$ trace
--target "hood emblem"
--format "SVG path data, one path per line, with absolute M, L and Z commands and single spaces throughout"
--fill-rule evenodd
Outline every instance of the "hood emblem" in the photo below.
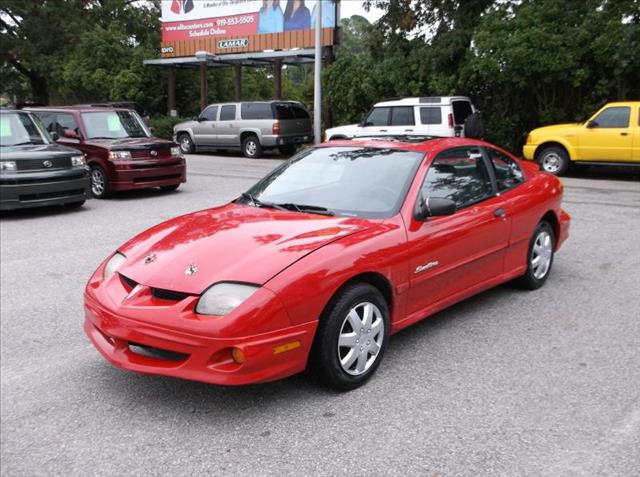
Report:
M 198 269 L 195 264 L 190 264 L 185 271 L 185 274 L 189 276 L 193 275 L 198 272 Z
M 154 150 L 151 150 L 150 153 L 150 155 L 155 157 L 156 156 L 158 155 L 158 152 Z
M 157 258 L 156 254 L 153 253 L 148 255 L 144 258 L 144 264 L 148 264 L 156 261 L 157 259 Z
M 45 160 L 43 163 L 43 165 L 45 168 L 49 168 L 52 167 L 53 163 L 49 160 Z

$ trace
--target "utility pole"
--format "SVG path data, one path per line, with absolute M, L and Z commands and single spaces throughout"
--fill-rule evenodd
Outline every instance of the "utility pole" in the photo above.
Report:
M 314 80 L 314 137 L 315 135 L 314 143 L 318 144 L 322 142 L 321 134 L 322 106 L 321 80 L 322 62 L 322 43 L 321 39 L 322 29 L 322 0 L 318 0 L 316 4 L 315 33 L 315 57 Z

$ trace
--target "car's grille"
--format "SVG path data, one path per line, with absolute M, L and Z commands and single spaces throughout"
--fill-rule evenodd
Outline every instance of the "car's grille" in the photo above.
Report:
M 122 281 L 126 288 L 130 291 L 138 285 L 139 284 L 135 281 L 121 274 L 119 274 Z
M 43 200 L 84 194 L 84 189 L 74 189 L 72 190 L 58 191 L 54 192 L 40 193 L 19 195 L 19 201 L 30 201 Z
M 181 177 L 181 175 L 179 174 L 172 174 L 168 175 L 164 175 L 147 177 L 142 177 L 134 178 L 134 182 L 139 183 L 146 182 L 161 181 L 171 179 L 177 179 Z
M 159 288 L 151 287 L 150 292 L 153 297 L 160 300 L 177 302 L 182 300 L 192 295 L 187 293 L 170 290 L 163 289 Z M 121 274 L 119 274 L 122 282 L 128 292 L 134 289 L 139 283 Z
M 29 178 L 21 179 L 23 178 L 11 179 L 4 179 L 0 181 L 1 184 L 12 185 L 22 185 L 44 183 L 63 182 L 67 181 L 80 179 L 84 177 L 85 173 L 80 171 L 78 174 L 73 174 L 62 176 L 46 177 L 36 178 Z
M 20 170 L 44 170 L 66 168 L 71 168 L 71 157 L 56 157 L 58 158 L 44 159 L 25 159 L 16 161 L 17 169 Z M 52 164 L 48 167 L 43 164 L 46 162 Z
M 181 353 L 153 347 L 138 344 L 133 342 L 129 342 L 129 349 L 136 354 L 157 359 L 172 361 L 182 361 L 186 360 L 189 356 L 189 354 Z
M 169 148 L 150 148 L 152 149 L 135 150 L 131 150 L 131 155 L 133 159 L 160 159 L 167 158 L 171 157 L 171 152 Z M 151 153 L 152 150 L 158 154 L 154 157 Z
M 190 295 L 186 293 L 156 288 L 151 288 L 151 294 L 156 298 L 161 300 L 172 301 L 180 301 L 190 296 Z

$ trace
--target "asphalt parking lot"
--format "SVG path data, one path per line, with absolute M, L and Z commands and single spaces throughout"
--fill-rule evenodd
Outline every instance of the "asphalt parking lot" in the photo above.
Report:
M 508 284 L 463 302 L 394 336 L 380 370 L 366 386 L 344 395 L 328 391 L 304 374 L 271 384 L 229 388 L 130 373 L 109 366 L 89 343 L 82 330 L 82 289 L 90 274 L 105 257 L 131 236 L 169 217 L 225 203 L 281 162 L 277 157 L 251 161 L 238 156 L 227 157 L 194 155 L 188 157 L 188 182 L 175 193 L 151 191 L 121 194 L 107 201 L 92 200 L 77 212 L 52 209 L 5 214 L 0 219 L 1 265 L 1 472 L 3 476 L 98 475 L 252 475 L 583 476 L 633 476 L 640 470 L 640 177 L 632 172 L 590 169 L 565 179 L 565 207 L 573 217 L 571 237 L 556 257 L 551 277 L 541 290 L 526 293 Z

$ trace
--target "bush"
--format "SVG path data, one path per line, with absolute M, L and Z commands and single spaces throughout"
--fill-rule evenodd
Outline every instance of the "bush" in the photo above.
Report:
M 172 139 L 173 135 L 173 126 L 178 123 L 189 120 L 190 118 L 181 117 L 163 116 L 156 116 L 151 118 L 150 125 L 153 129 L 153 135 L 160 138 L 167 139 Z

